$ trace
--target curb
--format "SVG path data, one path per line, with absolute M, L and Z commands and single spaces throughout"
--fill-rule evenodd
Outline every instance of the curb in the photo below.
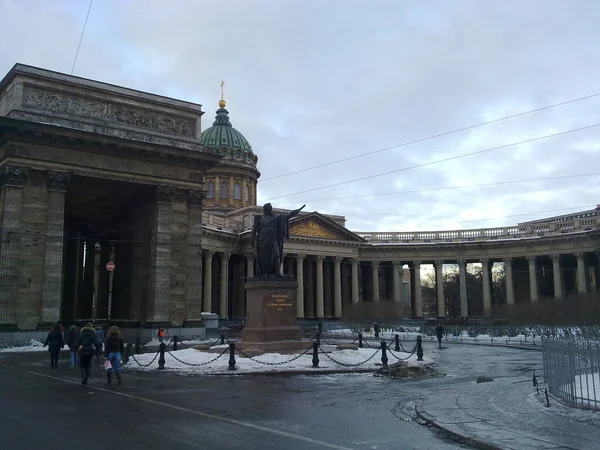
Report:
M 358 369 L 318 369 L 314 370 L 308 369 L 301 369 L 285 371 L 250 371 L 239 372 L 236 370 L 212 373 L 192 373 L 182 372 L 166 368 L 160 373 L 167 373 L 175 375 L 204 377 L 223 376 L 238 376 L 251 375 L 276 376 L 299 375 L 325 375 L 338 374 L 361 373 L 374 373 L 379 369 L 375 368 L 368 369 L 366 368 Z M 156 372 L 158 370 L 138 370 L 132 367 L 131 372 L 152 373 Z
M 445 426 L 435 421 L 435 418 L 426 412 L 423 408 L 423 396 L 415 403 L 415 412 L 419 418 L 426 422 L 426 424 L 444 432 L 451 436 L 456 441 L 462 444 L 465 444 L 481 450 L 505 450 L 505 449 L 489 442 L 467 435 Z

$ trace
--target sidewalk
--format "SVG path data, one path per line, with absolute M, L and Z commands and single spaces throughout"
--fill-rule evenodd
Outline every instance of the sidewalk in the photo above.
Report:
M 571 409 L 550 398 L 550 408 L 545 408 L 543 401 L 543 393 L 537 396 L 531 382 L 524 377 L 499 379 L 491 382 L 478 384 L 474 381 L 455 385 L 438 390 L 420 398 L 416 405 L 416 411 L 419 417 L 430 424 L 451 434 L 460 441 L 481 449 L 582 449 L 597 450 L 600 446 L 600 412 Z

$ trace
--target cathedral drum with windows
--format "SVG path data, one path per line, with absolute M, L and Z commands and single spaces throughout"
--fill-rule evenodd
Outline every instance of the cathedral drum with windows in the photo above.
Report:
M 221 98 L 213 125 L 202 132 L 201 141 L 204 148 L 216 150 L 223 158 L 217 166 L 207 172 L 204 180 L 205 186 L 205 198 L 204 205 L 206 211 L 219 212 L 224 212 L 249 206 L 256 205 L 256 198 L 257 180 L 260 174 L 256 168 L 258 158 L 253 152 L 251 146 L 244 136 L 231 125 L 225 101 Z

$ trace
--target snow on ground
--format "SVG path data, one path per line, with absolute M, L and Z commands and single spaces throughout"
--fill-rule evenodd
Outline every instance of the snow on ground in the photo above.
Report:
M 596 401 L 596 404 L 592 403 L 592 406 L 600 405 L 600 373 L 592 373 L 590 374 L 579 375 L 575 377 L 574 388 L 575 386 L 575 396 L 583 399 L 584 407 L 588 402 L 585 400 Z
M 43 344 L 39 341 L 32 339 L 29 343 L 23 346 L 18 346 L 3 348 L 0 349 L 0 353 L 34 352 L 43 351 L 48 351 L 47 347 L 43 347 Z
M 551 416 L 558 416 L 587 425 L 599 426 L 600 422 L 599 420 L 600 412 L 587 409 L 573 408 L 569 406 L 565 405 L 550 397 L 550 407 L 546 407 L 545 400 L 545 396 L 541 388 L 539 395 L 534 391 L 527 396 L 527 402 L 533 409 Z M 524 411 L 525 415 L 528 412 Z
M 269 372 L 304 371 L 319 371 L 337 369 L 369 369 L 374 370 L 381 367 L 381 353 L 373 349 L 343 350 L 335 350 L 328 354 L 319 353 L 319 368 L 313 369 L 311 352 L 301 356 L 297 354 L 288 354 L 268 353 L 252 358 L 243 358 L 236 354 L 236 364 L 237 370 L 233 371 L 228 370 L 229 353 L 227 346 L 223 346 L 224 354 L 218 358 L 219 353 L 213 353 L 191 349 L 187 349 L 165 353 L 165 370 L 181 373 L 194 374 L 262 373 Z M 132 361 L 127 365 L 127 369 L 146 371 L 158 369 L 158 357 L 153 361 L 155 354 L 149 353 L 134 356 L 141 366 Z M 412 355 L 406 362 L 408 366 L 428 365 L 434 363 L 430 357 L 424 357 L 424 361 L 419 362 L 416 355 Z M 357 367 L 348 367 L 343 364 L 351 365 L 361 363 L 370 358 L 372 359 Z M 388 353 L 389 364 L 396 362 L 396 358 Z M 406 358 L 408 354 L 392 352 L 400 358 Z M 334 363 L 326 356 L 329 356 L 342 364 Z M 149 363 L 149 367 L 141 367 Z

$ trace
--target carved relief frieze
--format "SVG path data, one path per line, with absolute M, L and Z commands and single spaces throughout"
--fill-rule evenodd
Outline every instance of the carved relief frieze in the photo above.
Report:
M 145 128 L 159 132 L 191 137 L 194 136 L 194 124 L 193 120 L 153 112 L 96 99 L 85 98 L 64 93 L 52 91 L 25 85 L 24 92 L 25 105 L 55 112 L 110 121 L 140 128 Z
M 290 228 L 290 234 L 293 235 L 324 238 L 334 239 L 338 237 L 333 233 L 313 220 L 308 220 L 310 221 L 306 221 L 294 224 Z
M 28 168 L 16 166 L 5 165 L 0 168 L 0 187 L 8 186 L 15 187 L 24 187 L 27 180 L 28 172 Z
M 60 172 L 48 171 L 47 176 L 48 190 L 53 191 L 66 192 L 68 184 L 71 182 L 71 174 L 66 172 Z

